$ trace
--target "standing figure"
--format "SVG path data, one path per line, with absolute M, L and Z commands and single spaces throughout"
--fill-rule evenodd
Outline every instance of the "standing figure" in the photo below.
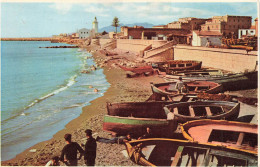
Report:
M 140 139 L 153 138 L 154 137 L 152 133 L 152 131 L 150 127 L 147 127 L 146 130 L 145 134 L 138 138 L 138 141 Z
M 184 85 L 184 82 L 182 81 L 182 77 L 179 77 L 179 79 L 176 83 L 175 89 L 179 90 L 178 91 L 178 93 L 181 93 L 181 90 Z
M 87 141 L 85 145 L 85 155 L 84 160 L 85 158 L 85 164 L 88 166 L 95 166 L 96 151 L 97 147 L 96 141 L 92 136 L 92 130 L 88 129 L 84 132 L 86 133 Z
M 67 144 L 67 146 L 66 144 L 62 150 L 62 151 L 61 155 L 60 160 L 66 164 L 68 166 L 77 166 L 77 163 L 80 158 L 81 160 L 82 155 L 84 154 L 84 150 L 81 148 L 79 144 L 75 142 L 71 142 L 71 134 L 65 134 L 64 138 Z M 80 156 L 77 160 L 77 156 L 78 151 L 80 152 Z M 65 159 L 64 157 L 65 155 Z

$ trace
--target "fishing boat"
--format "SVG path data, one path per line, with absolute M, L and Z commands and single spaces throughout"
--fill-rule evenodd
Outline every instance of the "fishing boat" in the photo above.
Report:
M 231 121 L 219 120 L 195 120 L 197 121 L 192 121 L 185 123 L 181 125 L 181 129 L 184 137 L 191 141 L 200 143 L 204 143 L 217 145 L 222 146 L 233 149 L 238 149 L 243 151 L 252 153 L 257 154 L 257 150 L 258 146 L 257 147 L 258 135 L 258 125 L 256 124 L 244 123 Z
M 195 101 L 191 102 L 182 102 L 171 104 L 165 106 L 164 109 L 167 115 L 170 111 L 174 113 L 174 119 L 178 122 L 185 122 L 193 120 L 206 119 L 215 119 L 219 120 L 220 119 L 233 120 L 237 118 L 239 114 L 240 108 L 240 103 L 229 102 L 225 101 Z
M 222 85 L 219 84 L 214 82 L 204 81 L 187 81 L 183 83 L 186 83 L 189 91 L 189 94 L 196 94 L 200 92 L 210 93 L 215 94 L 213 93 L 218 93 L 222 92 Z M 175 88 L 175 86 L 177 82 L 167 82 L 163 83 L 151 83 L 151 86 L 153 93 L 159 94 L 165 96 L 173 96 L 178 94 L 178 92 Z
M 127 67 L 119 65 L 118 64 L 119 67 L 126 71 L 130 71 L 134 73 L 139 74 L 150 72 L 154 72 L 154 68 L 153 70 L 152 66 L 148 66 L 134 67 Z
M 250 152 L 245 152 L 238 149 L 230 149 L 225 147 L 217 146 L 213 144 L 200 144 L 192 142 L 185 140 L 169 139 L 161 138 L 151 138 L 149 139 L 145 139 L 127 142 L 125 143 L 126 149 L 131 160 L 135 163 L 142 166 L 205 166 L 257 166 L 258 162 L 258 155 Z
M 187 60 L 171 60 L 169 61 L 157 63 L 157 66 L 160 71 L 165 72 L 167 73 L 165 74 L 175 74 L 177 70 L 178 71 L 195 70 L 197 70 L 201 69 L 202 62 L 201 61 Z
M 253 72 L 237 73 L 230 73 L 222 75 L 203 75 L 199 76 L 195 75 L 183 75 L 181 76 L 184 82 L 185 81 L 193 81 L 191 80 L 198 81 L 209 81 L 218 83 L 223 85 L 223 89 L 226 90 L 238 90 L 242 89 L 253 88 L 257 87 L 258 73 L 258 71 L 251 71 Z M 180 76 L 176 75 L 166 75 L 164 78 L 165 81 L 170 82 L 177 81 Z
M 171 75 L 165 75 L 164 79 L 167 81 L 173 81 L 178 80 L 179 77 L 184 77 L 184 78 L 188 77 L 192 77 L 192 78 L 196 77 L 200 78 L 201 76 L 201 78 L 212 77 L 224 76 L 225 75 L 221 70 L 215 69 L 202 69 L 198 70 L 194 70 L 180 71 L 176 71 L 175 74 Z
M 152 128 L 154 134 L 161 134 L 163 130 L 169 130 L 169 121 L 166 120 L 167 116 L 164 111 L 163 107 L 168 104 L 170 104 L 173 102 L 127 102 L 123 103 L 107 103 L 107 110 L 108 114 L 104 116 L 103 130 L 111 133 L 114 135 L 125 135 L 130 132 L 137 136 L 141 136 L 144 132 L 147 126 L 148 127 Z

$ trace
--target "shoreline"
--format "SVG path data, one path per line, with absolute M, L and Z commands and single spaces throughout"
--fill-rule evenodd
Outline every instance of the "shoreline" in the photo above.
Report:
M 41 142 L 27 149 L 12 159 L 0 162 L 2 166 L 12 166 L 16 165 L 23 166 L 43 166 L 50 160 L 52 156 L 56 155 L 60 156 L 61 150 L 65 145 L 63 137 L 66 133 L 72 133 L 72 141 L 78 142 L 80 144 L 85 143 L 86 139 L 84 131 L 89 128 L 93 130 L 93 136 L 96 137 L 98 136 L 106 138 L 111 138 L 110 134 L 102 130 L 103 117 L 106 113 L 106 102 L 116 102 L 143 101 L 147 100 L 152 93 L 150 86 L 150 82 L 164 82 L 164 80 L 156 75 L 146 77 L 126 78 L 126 72 L 119 68 L 114 66 L 114 63 L 109 61 L 110 60 L 117 62 L 118 60 L 113 60 L 113 56 L 106 56 L 99 51 L 100 47 L 98 46 L 83 47 L 88 50 L 93 56 L 96 65 L 99 65 L 99 68 L 103 68 L 106 79 L 110 86 L 104 94 L 103 96 L 91 101 L 90 105 L 82 107 L 82 113 L 75 119 L 66 124 L 63 130 L 59 131 L 49 140 Z M 97 151 L 96 166 L 137 166 L 130 159 L 124 156 L 122 152 L 125 148 L 124 145 L 101 143 L 97 142 Z M 252 92 L 249 90 L 244 91 L 245 94 L 250 93 L 256 93 L 257 89 Z M 78 163 L 79 166 L 84 165 L 83 157 Z M 36 149 L 36 153 L 28 152 L 32 149 Z M 133 60 L 135 59 L 132 57 L 126 57 Z M 127 54 L 122 54 L 122 56 Z M 107 61 L 107 63 L 103 62 Z
M 14 158 L 6 161 L 2 161 L 1 164 L 3 166 L 11 166 L 15 165 L 24 166 L 43 166 L 50 160 L 52 156 L 56 155 L 60 155 L 62 149 L 65 144 L 63 137 L 66 133 L 72 133 L 72 140 L 77 142 L 80 144 L 85 142 L 86 138 L 84 133 L 85 129 L 90 128 L 93 130 L 93 137 L 96 132 L 98 136 L 110 138 L 111 136 L 107 133 L 102 130 L 103 117 L 106 112 L 106 102 L 136 101 L 143 101 L 147 99 L 152 93 L 150 89 L 149 81 L 146 82 L 147 86 L 142 86 L 137 90 L 146 94 L 147 95 L 141 95 L 133 91 L 128 91 L 127 87 L 135 87 L 137 80 L 133 79 L 126 78 L 124 70 L 108 67 L 110 66 L 104 66 L 103 69 L 107 80 L 110 84 L 110 86 L 103 96 L 96 99 L 90 102 L 91 104 L 82 108 L 82 112 L 79 117 L 71 121 L 65 126 L 63 130 L 59 131 L 49 140 L 41 142 L 25 150 Z M 115 161 L 118 157 L 118 151 L 124 149 L 124 145 L 110 144 L 98 143 L 98 150 L 97 154 L 96 165 L 115 165 L 119 166 L 124 164 L 125 165 L 135 165 L 130 160 L 126 158 L 121 154 L 122 157 Z M 98 60 L 102 59 L 106 56 L 98 52 L 93 52 L 92 55 L 95 60 L 96 64 Z M 113 157 L 103 157 L 109 153 L 104 154 L 104 150 L 111 150 L 111 148 L 104 149 L 107 147 L 113 147 L 114 152 L 109 154 Z M 79 165 L 84 165 L 83 158 L 79 161 Z M 96 50 L 96 47 L 89 47 L 88 50 Z M 147 80 L 147 78 L 155 78 L 154 75 L 150 77 L 146 77 L 143 79 Z M 36 149 L 36 152 L 30 152 L 31 149 Z M 143 84 L 142 78 L 139 82 L 140 85 Z M 126 85 L 125 83 L 124 80 L 128 80 Z M 146 87 L 146 91 L 142 88 Z M 156 78 L 157 81 L 159 79 L 161 78 Z

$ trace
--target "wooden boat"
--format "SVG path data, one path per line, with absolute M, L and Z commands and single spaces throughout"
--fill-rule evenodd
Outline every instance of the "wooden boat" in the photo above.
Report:
M 196 94 L 200 92 L 210 93 L 215 94 L 213 93 L 218 93 L 222 92 L 222 85 L 219 84 L 214 82 L 204 81 L 188 81 L 184 83 L 186 83 L 189 91 L 189 94 Z M 155 93 L 166 96 L 172 96 L 177 94 L 178 93 L 176 89 L 175 88 L 176 82 L 168 82 L 164 83 L 155 83 L 157 84 L 151 83 L 151 87 L 154 94 Z M 169 91 L 169 88 L 171 88 L 171 91 Z
M 163 72 L 166 72 L 166 74 L 175 74 L 176 71 L 180 71 L 193 70 L 197 70 L 201 69 L 202 62 L 201 61 L 185 60 L 171 60 L 169 61 L 157 63 L 158 65 L 158 69 Z
M 182 102 L 166 105 L 164 108 L 166 114 L 173 110 L 174 114 L 174 119 L 178 122 L 185 122 L 193 120 L 204 119 L 215 119 L 219 120 L 220 119 L 233 120 L 237 118 L 239 114 L 240 108 L 240 103 L 229 102 L 225 101 L 195 101 L 191 102 Z
M 136 67 L 132 68 L 134 67 L 127 67 L 119 65 L 118 64 L 119 67 L 126 71 L 130 71 L 134 73 L 139 74 L 150 72 L 154 72 L 154 68 L 153 70 L 152 66 L 148 66 Z
M 148 139 L 145 139 L 127 142 L 125 144 L 128 154 L 131 160 L 135 163 L 142 166 L 205 166 L 257 166 L 258 160 L 258 155 L 253 153 L 241 151 L 240 149 L 231 149 L 224 147 L 216 146 L 213 144 L 201 144 L 190 142 L 186 140 L 169 139 L 161 138 L 152 138 Z
M 195 120 L 197 121 L 192 121 L 181 125 L 181 129 L 184 137 L 191 141 L 202 143 L 208 143 L 228 147 L 226 148 L 238 149 L 243 151 L 252 153 L 257 154 L 258 126 L 257 124 L 254 124 L 237 122 L 221 120 Z
M 127 102 L 123 103 L 107 103 L 107 107 L 108 115 L 104 116 L 103 130 L 111 133 L 114 135 L 125 135 L 130 132 L 134 133 L 134 135 L 139 136 L 143 134 L 146 127 L 151 127 L 154 134 L 161 134 L 163 130 L 169 130 L 169 121 L 166 120 L 167 116 L 164 111 L 163 107 L 168 104 L 170 104 L 173 102 Z
M 235 73 L 220 75 L 204 75 L 200 76 L 190 75 L 183 75 L 182 77 L 183 81 L 192 81 L 190 80 L 199 81 L 209 81 L 218 83 L 223 85 L 223 89 L 226 90 L 237 90 L 251 88 L 256 88 L 257 86 L 258 75 L 258 71 L 251 71 L 253 72 L 239 73 Z M 177 75 L 166 75 L 168 76 L 164 77 L 165 81 L 169 82 L 173 82 L 177 80 L 178 80 L 179 76 Z
M 179 79 L 179 77 L 184 77 L 184 78 L 188 77 L 192 77 L 192 78 L 196 77 L 200 78 L 198 77 L 204 78 L 209 77 L 213 77 L 224 76 L 224 74 L 221 70 L 213 69 L 201 69 L 199 70 L 194 70 L 180 71 L 176 71 L 175 74 L 171 75 L 167 75 L 163 78 L 167 81 L 175 81 Z

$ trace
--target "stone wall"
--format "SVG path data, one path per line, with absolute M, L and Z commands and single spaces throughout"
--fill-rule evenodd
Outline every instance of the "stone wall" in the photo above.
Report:
M 208 48 L 202 47 L 196 47 L 177 45 L 174 49 L 174 59 L 177 60 L 195 60 L 202 61 L 202 66 L 212 67 L 230 71 L 237 72 L 243 72 L 246 70 L 254 70 L 256 66 L 256 64 L 258 60 L 258 55 L 257 51 L 252 51 L 247 54 L 245 50 L 231 49 Z
M 149 57 L 144 59 L 147 62 L 162 62 L 170 60 L 173 60 L 174 55 L 174 51 L 172 45 L 171 47 L 160 49 L 160 52 L 158 52 Z
M 147 51 L 144 51 L 144 58 L 148 58 L 163 51 L 164 50 L 174 45 L 174 42 L 168 42 L 158 47 L 151 49 Z
M 113 39 L 99 39 L 99 44 L 100 42 L 101 47 L 106 44 L 113 41 Z
M 143 51 L 147 46 L 152 45 L 152 49 L 153 48 L 157 47 L 166 43 L 168 41 L 160 40 L 149 40 L 133 39 L 117 39 L 117 47 L 118 49 L 127 50 L 140 53 L 140 51 Z

